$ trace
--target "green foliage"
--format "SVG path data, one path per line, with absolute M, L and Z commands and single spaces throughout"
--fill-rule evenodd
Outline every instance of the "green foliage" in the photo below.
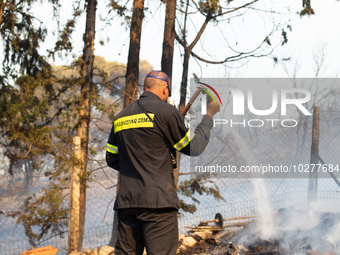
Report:
M 40 72 L 35 78 L 28 75 L 24 75 L 18 78 L 15 87 L 7 86 L 3 86 L 0 91 L 0 125 L 3 129 L 1 134 L 4 138 L 1 143 L 6 149 L 6 155 L 10 160 L 12 169 L 14 163 L 20 159 L 27 159 L 35 157 L 37 155 L 50 154 L 54 154 L 55 147 L 50 135 L 56 129 L 52 126 L 48 126 L 50 119 L 57 116 L 48 114 L 51 108 L 50 104 L 52 103 L 54 95 L 54 91 L 50 76 Z
M 65 25 L 64 29 L 61 31 L 59 31 L 59 39 L 56 41 L 55 46 L 53 50 L 48 50 L 49 54 L 48 56 L 53 58 L 54 60 L 56 52 L 59 56 L 61 56 L 61 52 L 65 51 L 65 54 L 72 52 L 73 46 L 71 40 L 71 36 L 75 29 L 76 22 L 77 20 L 83 12 L 84 11 L 80 9 L 80 2 L 79 2 L 77 7 L 74 7 L 73 16 L 72 14 L 72 19 L 68 20 Z
M 17 217 L 17 224 L 23 224 L 25 228 L 25 234 L 29 237 L 29 241 L 31 245 L 35 246 L 46 234 L 55 235 L 61 235 L 65 232 L 64 229 L 68 223 L 68 208 L 69 207 L 65 206 L 63 193 L 59 185 L 55 184 L 51 184 L 47 189 L 43 189 L 43 196 L 38 196 L 34 195 L 27 198 L 24 205 L 20 209 L 20 211 L 12 212 L 7 216 Z M 40 232 L 36 233 L 36 228 L 40 228 Z
M 126 25 L 126 29 L 128 29 L 131 24 L 131 12 L 128 10 L 127 5 L 130 2 L 128 1 L 124 1 L 124 4 L 120 4 L 119 1 L 110 0 L 110 5 L 111 9 L 115 12 L 122 18 L 124 18 L 124 21 L 120 24 L 123 25 L 121 26 Z
M 16 65 L 19 66 L 19 71 L 30 76 L 36 76 L 41 68 L 46 65 L 45 59 L 39 54 L 38 50 L 40 43 L 44 41 L 47 30 L 42 26 L 42 22 L 36 19 L 30 12 L 32 5 L 37 0 L 30 0 L 22 1 L 11 0 L 0 3 L 0 16 L 0 35 L 4 45 L 4 56 L 3 67 L 5 75 L 9 75 L 11 69 L 7 69 L 12 65 Z M 58 0 L 49 1 L 55 6 L 58 6 Z M 4 80 L 1 81 L 0 85 L 2 85 Z
M 48 160 L 53 167 L 53 171 L 46 173 L 50 181 L 47 187 L 37 194 L 27 199 L 24 206 L 9 215 L 17 217 L 17 223 L 23 225 L 32 245 L 36 244 L 44 235 L 49 234 L 61 233 L 67 219 L 67 212 L 62 202 L 64 195 L 62 191 L 67 187 L 66 181 L 69 175 L 69 171 L 72 167 L 72 137 L 77 121 L 77 103 L 78 79 L 57 79 L 50 66 L 46 65 L 34 78 L 27 74 L 17 78 L 14 86 L 2 86 L 0 93 L 0 107 L 1 145 L 5 150 L 5 154 L 10 160 L 9 173 L 13 174 L 13 168 L 20 168 L 20 160 L 30 160 L 34 172 L 40 169 L 44 159 Z
M 200 0 L 199 3 L 200 11 L 205 14 L 211 16 L 222 13 L 222 8 L 219 3 L 219 0 Z
M 178 186 L 178 190 L 179 194 L 183 195 L 191 199 L 193 202 L 192 204 L 186 203 L 182 198 L 180 201 L 180 207 L 184 212 L 188 212 L 193 213 L 197 210 L 195 203 L 200 204 L 200 202 L 197 197 L 194 196 L 197 194 L 201 196 L 204 195 L 212 196 L 218 201 L 226 201 L 221 195 L 218 187 L 210 177 L 209 175 L 205 174 L 200 175 L 196 175 L 196 178 L 192 178 L 189 180 L 182 181 Z
M 126 16 L 126 13 L 127 9 L 126 5 L 120 5 L 117 1 L 111 0 L 110 3 L 110 5 L 114 11 L 116 11 L 118 15 L 122 17 Z

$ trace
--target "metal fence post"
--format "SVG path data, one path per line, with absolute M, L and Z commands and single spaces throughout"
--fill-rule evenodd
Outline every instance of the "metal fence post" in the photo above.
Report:
M 71 175 L 70 192 L 69 216 L 69 220 L 68 227 L 69 227 L 68 234 L 68 253 L 71 253 L 73 251 L 79 251 L 80 229 L 80 205 L 79 201 L 80 195 L 80 172 L 81 168 L 78 163 L 73 167 Z M 76 136 L 73 138 L 74 154 L 77 160 L 80 160 L 81 144 L 81 140 L 79 136 Z
M 319 144 L 320 122 L 320 107 L 316 106 L 314 106 L 313 116 L 312 137 L 311 155 L 311 159 L 310 163 L 313 164 L 317 164 L 318 162 L 319 148 Z M 314 171 L 309 173 L 309 177 L 308 196 L 308 209 L 309 207 L 311 202 L 312 202 L 316 201 L 317 197 L 317 181 L 318 175 L 317 171 Z

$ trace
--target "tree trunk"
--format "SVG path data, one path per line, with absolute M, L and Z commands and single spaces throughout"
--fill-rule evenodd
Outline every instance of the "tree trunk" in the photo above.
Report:
M 2 21 L 2 19 L 3 13 L 6 5 L 7 3 L 7 1 L 0 3 L 0 25 Z
M 133 7 L 133 13 L 130 31 L 130 42 L 128 60 L 126 76 L 126 83 L 124 99 L 124 108 L 137 99 L 138 95 L 138 84 L 139 64 L 140 42 L 142 26 L 142 23 L 144 15 L 144 0 L 135 0 Z
M 314 106 L 313 116 L 312 137 L 311 155 L 311 159 L 310 162 L 315 165 L 319 163 L 319 148 L 320 126 L 320 107 L 318 106 Z M 318 173 L 319 172 L 315 171 L 309 173 L 309 177 L 308 196 L 308 208 L 310 208 L 312 202 L 316 202 L 317 200 L 317 195 L 318 177 Z
M 180 101 L 179 110 L 181 113 L 185 106 L 185 105 L 187 90 L 188 69 L 189 64 L 189 60 L 191 52 L 199 40 L 208 24 L 211 19 L 211 15 L 208 15 L 205 20 L 200 29 L 196 35 L 194 40 L 193 40 L 189 46 L 187 46 L 186 37 L 186 25 L 185 26 L 184 24 L 183 35 L 183 40 L 181 40 L 178 36 L 176 37 L 184 49 L 184 58 L 183 69 L 181 85 L 180 92 Z M 188 9 L 186 9 L 185 21 L 184 23 L 186 24 L 187 14 Z
M 180 98 L 179 111 L 181 112 L 185 106 L 187 90 L 188 69 L 189 64 L 189 60 L 191 49 L 186 48 L 184 54 L 183 70 L 182 77 L 180 92 Z
M 95 25 L 97 0 L 87 0 L 87 7 L 86 28 L 84 38 L 83 60 L 82 71 L 83 82 L 81 86 L 81 92 L 79 118 L 78 135 L 81 140 L 81 151 L 80 156 L 81 160 L 80 177 L 80 196 L 79 201 L 80 205 L 79 230 L 80 228 L 79 241 L 79 251 L 81 251 L 84 232 L 85 222 L 86 198 L 86 185 L 88 152 L 89 134 L 89 130 L 91 114 L 91 106 L 90 95 L 92 88 L 94 53 Z
M 161 67 L 162 71 L 166 73 L 170 79 L 170 85 L 171 87 L 172 79 L 173 55 L 174 44 L 175 36 L 175 30 L 176 0 L 167 0 L 166 3 L 166 8 L 165 21 L 164 32 L 163 47 L 162 54 Z
M 176 0 L 165 0 L 166 5 L 165 20 L 164 30 L 163 47 L 162 54 L 161 67 L 162 71 L 166 73 L 170 79 L 170 83 L 171 91 L 172 93 L 172 78 L 173 58 L 174 42 L 176 33 L 175 32 L 175 28 L 176 6 Z M 180 164 L 180 153 L 176 152 L 177 168 L 173 170 L 174 175 L 175 179 L 175 184 L 177 188 L 179 172 Z
M 74 251 L 81 251 L 81 247 L 79 247 L 79 235 L 81 232 L 79 227 L 80 219 L 80 206 L 79 202 L 80 194 L 80 165 L 75 165 L 72 170 L 70 181 L 70 197 L 69 210 L 68 233 L 68 254 Z M 81 147 L 80 137 L 76 136 L 73 139 L 73 151 L 76 158 L 78 160 L 80 159 L 80 155 Z
M 138 86 L 139 64 L 140 42 L 142 26 L 142 22 L 144 17 L 144 0 L 135 0 L 133 7 L 133 13 L 130 31 L 130 42 L 128 60 L 126 76 L 126 83 L 124 99 L 124 108 L 137 99 L 138 95 Z M 114 220 L 111 237 L 109 244 L 109 246 L 114 246 L 116 242 L 117 238 L 117 233 L 118 221 L 116 211 L 114 213 Z M 117 185 L 117 189 L 116 193 L 118 195 L 119 185 Z M 120 173 L 118 173 L 118 184 L 120 178 Z

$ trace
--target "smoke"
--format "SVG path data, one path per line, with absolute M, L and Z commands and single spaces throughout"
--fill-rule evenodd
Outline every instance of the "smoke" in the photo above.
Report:
M 317 212 L 334 213 L 340 213 L 340 208 L 338 204 L 335 204 L 328 201 L 315 201 L 317 202 L 312 202 L 310 205 L 311 211 Z
M 268 222 L 265 217 L 254 220 L 241 230 L 233 239 L 233 243 L 246 246 L 260 244 L 267 241 L 277 243 L 279 243 L 279 248 L 290 252 L 288 254 L 305 254 L 306 250 L 312 250 L 322 252 L 340 252 L 340 209 L 336 203 L 315 202 L 310 205 L 310 210 L 306 211 L 300 211 L 296 210 L 292 207 L 280 209 L 277 213 L 272 222 Z
M 259 218 L 259 224 L 264 227 L 261 228 L 260 237 L 263 239 L 267 239 L 271 237 L 271 236 L 275 234 L 275 225 L 273 215 L 272 215 L 270 206 L 267 198 L 268 196 L 266 186 L 263 180 L 264 179 L 260 179 L 254 178 L 256 179 L 252 179 L 254 187 L 255 187 L 255 192 L 257 196 L 262 195 L 263 197 L 261 200 L 259 208 L 259 212 L 262 217 Z
M 274 229 L 274 220 L 272 215 L 270 206 L 268 200 L 268 195 L 267 191 L 266 186 L 262 178 L 252 178 L 252 182 L 254 186 L 254 190 L 257 198 L 261 200 L 259 208 L 259 212 L 262 217 L 260 219 L 262 225 L 264 226 L 261 232 L 261 236 L 263 239 L 267 239 L 274 234 L 275 230 Z M 230 130 L 244 158 L 249 166 L 257 166 L 259 165 L 256 160 L 254 156 L 250 151 L 247 145 L 242 137 L 232 128 Z
M 333 245 L 335 250 L 338 251 L 340 251 L 340 222 L 338 222 L 329 232 L 326 237 L 326 241 L 327 241 Z

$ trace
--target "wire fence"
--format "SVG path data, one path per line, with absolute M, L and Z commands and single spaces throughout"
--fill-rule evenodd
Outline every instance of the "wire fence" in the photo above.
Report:
M 23 206 L 26 198 L 34 194 L 38 194 L 47 181 L 45 176 L 39 176 L 33 177 L 27 188 L 24 184 L 25 176 L 23 173 L 12 176 L 6 174 L 2 175 L 0 182 L 1 195 L 0 200 L 0 234 L 0 254 L 18 254 L 31 248 L 23 224 L 17 224 L 17 218 L 7 217 L 7 214 L 18 209 Z M 85 228 L 83 243 L 83 250 L 108 245 L 111 236 L 113 217 L 113 203 L 115 195 L 115 181 L 117 177 L 116 171 L 108 169 L 96 172 L 91 175 L 93 181 L 88 183 L 88 187 L 86 191 L 86 205 Z M 68 225 L 63 228 L 64 235 L 60 235 L 52 234 L 52 237 L 43 238 L 38 242 L 36 247 L 43 247 L 51 245 L 59 250 L 57 254 L 68 254 L 67 250 L 68 244 Z M 69 195 L 65 200 L 65 206 L 69 212 Z M 38 229 L 33 227 L 32 230 L 38 232 Z
M 105 226 L 94 228 L 87 228 L 85 232 L 83 243 L 83 250 L 92 249 L 96 247 L 100 247 L 105 246 L 109 243 L 110 238 L 110 234 L 112 230 L 112 225 Z M 27 239 L 20 239 L 22 240 L 4 241 L 0 242 L 0 248 L 1 254 L 18 254 L 26 251 L 32 248 Z M 55 236 L 43 242 L 39 243 L 39 247 L 43 247 L 51 245 L 58 248 L 58 254 L 68 254 L 68 235 L 66 234 L 63 236 Z
M 194 196 L 200 201 L 194 214 L 182 213 L 179 222 L 180 233 L 186 233 L 189 227 L 195 226 L 201 221 L 214 219 L 216 213 L 221 213 L 224 218 L 258 215 L 265 205 L 269 205 L 268 209 L 271 213 L 275 213 L 281 208 L 292 206 L 298 210 L 306 210 L 310 208 L 308 204 L 308 191 L 309 179 L 305 177 L 301 178 L 294 178 L 290 176 L 283 176 L 279 178 L 236 178 L 222 172 L 210 176 L 218 188 L 225 201 L 218 201 L 211 196 L 201 195 Z M 240 129 L 236 131 L 242 138 L 248 150 L 258 162 L 274 165 L 296 165 L 310 163 L 312 128 L 311 118 L 302 121 L 300 129 L 283 129 L 282 127 L 264 131 Z M 28 180 L 27 173 L 21 171 L 12 175 L 2 170 L 0 182 L 0 255 L 17 254 L 27 250 L 31 247 L 22 224 L 17 224 L 17 218 L 7 217 L 8 213 L 19 209 L 24 203 L 26 198 L 34 194 L 38 194 L 48 182 L 48 178 L 41 173 L 36 173 Z M 117 176 L 117 171 L 107 168 L 93 172 L 86 193 L 86 206 L 85 229 L 83 241 L 83 249 L 100 247 L 108 244 L 111 237 L 113 218 L 113 203 L 115 195 Z M 330 110 L 326 107 L 322 107 L 320 119 L 320 133 L 319 154 L 327 164 L 340 165 L 339 149 L 340 143 L 340 111 Z M 219 151 L 219 157 L 209 161 L 209 164 L 219 165 L 228 164 L 236 166 L 247 165 L 244 149 L 231 132 L 222 137 L 213 131 L 207 151 L 213 151 L 217 148 L 224 148 Z M 334 212 L 340 212 L 340 188 L 327 172 L 318 179 L 317 202 L 312 206 L 316 210 Z M 56 235 L 44 241 L 38 242 L 38 247 L 52 245 L 59 250 L 58 254 L 68 254 L 68 226 L 64 226 L 64 235 Z M 190 159 L 184 156 L 181 163 L 183 172 L 189 172 L 193 174 L 180 176 L 180 182 L 196 176 L 194 172 L 195 165 L 207 165 L 207 163 L 194 161 L 204 158 Z M 64 204 L 69 211 L 69 201 Z M 187 197 L 181 196 L 185 201 L 190 202 Z

